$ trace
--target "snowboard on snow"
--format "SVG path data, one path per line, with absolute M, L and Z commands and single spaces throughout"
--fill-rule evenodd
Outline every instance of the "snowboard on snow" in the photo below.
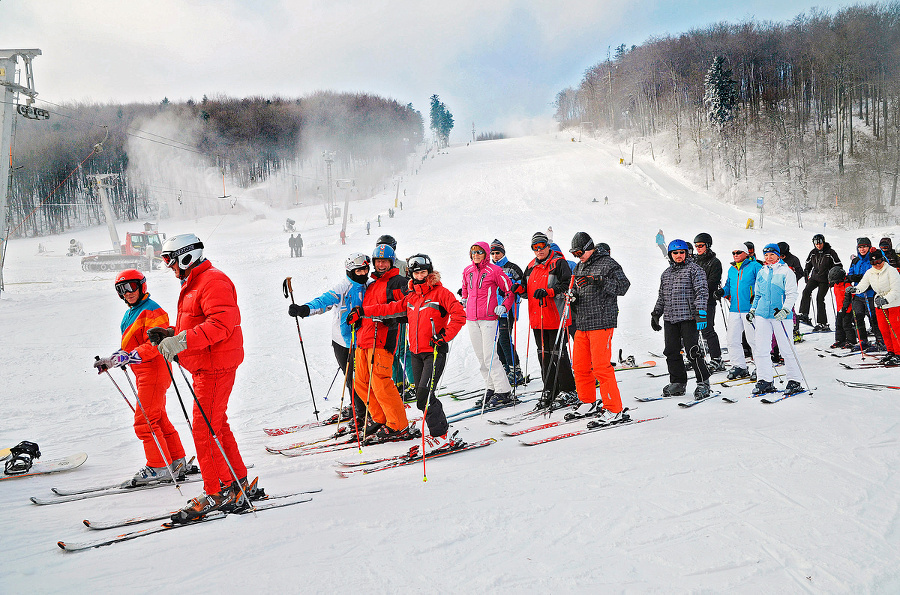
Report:
M 78 453 L 63 458 L 43 461 L 39 459 L 34 461 L 30 470 L 25 473 L 13 475 L 7 475 L 4 473 L 0 473 L 0 481 L 18 478 L 55 473 L 71 470 L 80 466 L 87 460 L 88 456 L 86 453 Z

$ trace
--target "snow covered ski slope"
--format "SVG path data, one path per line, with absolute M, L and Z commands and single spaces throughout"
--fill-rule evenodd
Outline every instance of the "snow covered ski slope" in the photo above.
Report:
M 811 335 L 797 348 L 806 376 L 817 391 L 768 406 L 748 397 L 727 405 L 719 399 L 685 411 L 672 399 L 638 404 L 640 417 L 663 419 L 526 448 L 478 415 L 452 425 L 468 443 L 497 437 L 494 446 L 429 461 L 427 484 L 417 464 L 346 481 L 335 476 L 333 464 L 356 456 L 354 450 L 292 458 L 267 453 L 264 447 L 324 437 L 335 427 L 316 428 L 285 436 L 267 436 L 262 428 L 286 427 L 315 420 L 296 329 L 281 290 L 284 278 L 291 275 L 298 304 L 319 295 L 342 279 L 345 256 L 354 251 L 371 252 L 378 234 L 391 233 L 398 241 L 398 254 L 428 253 L 449 290 L 456 291 L 472 242 L 501 239 L 511 260 L 524 268 L 531 259 L 531 234 L 552 226 L 555 240 L 566 250 L 575 231 L 608 243 L 633 285 L 624 298 L 613 343 L 630 355 L 663 350 L 663 337 L 648 327 L 664 261 L 653 240 L 660 227 L 668 240 L 709 232 L 724 264 L 735 242 L 785 240 L 803 257 L 823 220 L 806 214 L 807 229 L 796 229 L 792 214 L 766 213 L 765 230 L 744 230 L 747 213 L 684 186 L 676 173 L 650 163 L 622 166 L 617 148 L 560 134 L 455 146 L 403 173 L 400 208 L 389 218 L 397 188 L 390 183 L 374 198 L 353 202 L 346 246 L 340 244 L 337 226 L 326 226 L 320 204 L 278 212 L 237 195 L 237 207 L 223 216 L 159 222 L 167 234 L 194 232 L 205 242 L 205 254 L 237 287 L 246 352 L 229 405 L 229 419 L 246 461 L 270 493 L 292 493 L 314 484 L 324 489 L 311 502 L 258 515 L 234 516 L 183 531 L 171 531 L 76 555 L 64 555 L 55 544 L 62 539 L 80 542 L 103 537 L 80 524 L 84 518 L 128 518 L 177 508 L 199 491 L 198 484 L 162 488 L 44 507 L 29 502 L 56 486 L 72 489 L 126 480 L 143 464 L 141 444 L 132 433 L 132 412 L 91 363 L 118 348 L 123 304 L 113 289 L 113 273 L 86 273 L 64 251 L 71 237 L 97 248 L 108 244 L 106 227 L 10 242 L 4 271 L 7 285 L 0 302 L 3 387 L 0 391 L 0 445 L 33 440 L 47 456 L 84 451 L 88 462 L 70 473 L 2 482 L 0 540 L 5 546 L 0 593 L 153 592 L 176 585 L 182 592 L 223 592 L 242 585 L 269 591 L 319 593 L 336 591 L 504 593 L 599 592 L 897 593 L 900 587 L 900 404 L 893 391 L 859 390 L 833 380 L 897 385 L 896 369 L 844 370 L 835 358 L 818 358 L 814 349 L 832 343 L 830 334 Z M 335 371 L 330 313 L 300 321 L 321 418 L 331 414 L 340 401 L 340 380 L 325 399 Z M 466 329 L 453 341 L 442 386 L 457 392 L 482 387 Z M 617 376 L 624 401 L 659 393 L 666 380 L 631 371 Z M 179 286 L 170 271 L 148 273 L 149 293 L 174 317 Z M 828 225 L 826 238 L 846 260 L 858 235 L 880 238 L 885 229 L 834 230 Z M 305 242 L 303 257 L 291 259 L 282 223 L 287 216 L 297 221 Z M 173 390 L 169 393 L 169 414 L 191 455 L 194 450 Z M 360 460 L 401 454 L 410 443 L 365 447 Z M 753 385 L 720 388 L 723 396 L 747 397 Z M 519 354 L 524 356 L 528 332 L 525 318 L 516 332 Z M 533 405 L 528 403 L 487 415 L 503 419 Z M 527 373 L 539 378 L 533 337 Z M 448 415 L 472 405 L 443 398 Z M 142 222 L 119 223 L 119 233 L 139 229 Z M 529 434 L 535 441 L 560 431 L 550 429 Z

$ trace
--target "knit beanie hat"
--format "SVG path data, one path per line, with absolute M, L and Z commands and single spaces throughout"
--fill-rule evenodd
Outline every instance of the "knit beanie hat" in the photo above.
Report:
M 857 239 L 857 247 L 864 246 L 870 247 L 872 246 L 871 241 L 868 237 L 861 237 Z
M 537 243 L 541 243 L 542 242 L 548 245 L 550 244 L 549 237 L 544 233 L 539 231 L 534 234 L 531 241 L 532 246 Z
M 499 251 L 505 255 L 506 252 L 503 243 L 498 239 L 494 239 L 490 244 L 490 249 L 492 252 Z

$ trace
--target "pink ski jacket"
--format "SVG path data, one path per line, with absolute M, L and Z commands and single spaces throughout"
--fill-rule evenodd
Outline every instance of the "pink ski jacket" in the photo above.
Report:
M 509 310 L 513 303 L 514 295 L 511 290 L 512 285 L 502 268 L 490 262 L 490 250 L 488 242 L 477 242 L 471 246 L 480 246 L 485 252 L 485 257 L 477 266 L 474 262 L 463 271 L 462 297 L 465 302 L 466 320 L 497 320 L 498 316 L 493 312 L 500 303 Z

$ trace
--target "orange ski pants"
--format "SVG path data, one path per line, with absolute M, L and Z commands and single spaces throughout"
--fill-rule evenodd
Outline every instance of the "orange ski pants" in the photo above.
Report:
M 623 408 L 620 395 L 611 361 L 611 344 L 614 328 L 585 331 L 578 330 L 575 336 L 573 350 L 573 372 L 578 396 L 581 401 L 587 403 L 595 402 L 598 383 L 604 409 L 616 413 L 621 412 Z
M 399 430 L 409 426 L 403 402 L 392 377 L 393 354 L 381 348 L 374 348 L 364 349 L 356 348 L 354 379 L 354 388 L 357 394 L 367 405 L 369 414 L 374 422 L 386 424 L 391 430 Z M 371 376 L 371 388 L 369 384 Z
M 884 343 L 888 352 L 900 355 L 900 305 L 886 309 L 876 308 L 878 325 L 881 332 Z
M 143 442 L 147 466 L 158 468 L 163 467 L 175 460 L 185 456 L 185 452 L 179 435 L 166 414 L 166 392 L 172 381 L 166 373 L 161 374 L 158 368 L 138 371 L 136 366 L 131 366 L 132 370 L 135 374 L 138 397 L 144 412 L 135 403 L 134 426 L 135 435 Z M 159 449 L 154 439 L 154 434 L 159 442 Z M 164 453 L 160 455 L 160 447 Z

